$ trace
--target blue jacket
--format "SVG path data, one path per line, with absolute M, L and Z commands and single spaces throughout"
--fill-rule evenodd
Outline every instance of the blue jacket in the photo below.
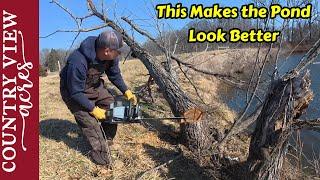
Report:
M 88 66 L 91 63 L 96 64 L 100 64 L 106 68 L 106 63 L 109 63 L 109 68 L 105 70 L 109 80 L 123 93 L 128 89 L 121 75 L 119 67 L 119 60 L 118 58 L 114 60 L 110 61 L 101 61 L 96 58 L 95 41 L 97 37 L 93 36 L 90 36 L 81 43 L 80 47 L 71 53 L 67 60 L 67 64 L 62 70 L 60 74 L 61 85 L 60 89 L 66 90 L 65 93 L 60 93 L 64 96 L 68 96 L 74 101 L 82 106 L 88 111 L 92 111 L 95 106 L 93 102 L 92 102 L 86 97 L 84 93 L 86 82 Z

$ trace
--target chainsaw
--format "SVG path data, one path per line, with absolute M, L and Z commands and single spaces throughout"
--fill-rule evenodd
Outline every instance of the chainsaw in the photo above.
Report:
M 131 101 L 129 101 L 123 98 L 117 99 L 112 104 L 111 102 L 110 107 L 107 113 L 107 118 L 106 122 L 111 124 L 126 123 L 141 123 L 141 121 L 150 120 L 166 120 L 164 119 L 173 120 L 178 120 L 187 119 L 184 117 L 171 117 L 151 118 L 143 118 L 141 110 L 141 106 L 138 102 L 135 106 Z

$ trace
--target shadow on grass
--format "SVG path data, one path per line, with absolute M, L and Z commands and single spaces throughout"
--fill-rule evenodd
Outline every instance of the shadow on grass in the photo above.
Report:
M 143 121 L 146 126 L 150 126 L 152 128 L 157 132 L 159 139 L 160 139 L 173 145 L 177 145 L 177 144 L 181 143 L 180 138 L 179 140 L 178 132 L 175 132 L 174 128 L 172 125 L 163 123 L 163 121 L 161 120 L 145 120 Z M 153 116 L 151 116 L 147 113 L 143 111 L 141 115 L 145 118 L 157 118 L 159 117 Z
M 214 179 L 214 177 L 210 176 L 208 172 L 206 171 L 206 167 L 200 167 L 198 163 L 194 160 L 190 158 L 183 156 L 180 155 L 180 152 L 163 148 L 159 148 L 152 146 L 148 144 L 143 144 L 143 146 L 147 154 L 156 162 L 157 166 L 159 166 L 163 164 L 168 162 L 173 159 L 172 163 L 167 164 L 166 168 L 169 170 L 165 171 L 164 172 L 163 168 L 158 168 L 157 171 L 161 173 L 161 177 L 162 176 L 166 179 L 172 179 L 170 178 L 179 179 L 184 179 L 182 180 L 189 179 L 195 180 L 198 179 Z M 142 174 L 142 173 L 138 175 L 139 178 Z M 147 175 L 148 174 L 143 175 L 146 177 Z M 152 172 L 147 172 L 150 173 Z
M 69 147 L 75 150 L 80 152 L 84 155 L 87 155 L 89 150 L 90 150 L 90 146 L 82 134 L 82 133 L 77 124 L 72 122 L 68 120 L 58 119 L 47 119 L 45 120 L 41 120 L 40 123 L 39 127 L 40 135 L 46 138 L 54 140 L 57 142 L 63 142 Z
M 224 179 L 229 179 L 231 180 L 236 179 L 240 180 L 255 179 L 252 177 L 250 177 L 248 171 L 246 162 L 222 162 L 223 166 L 222 166 L 220 171 Z M 221 160 L 219 161 L 223 161 L 225 160 Z

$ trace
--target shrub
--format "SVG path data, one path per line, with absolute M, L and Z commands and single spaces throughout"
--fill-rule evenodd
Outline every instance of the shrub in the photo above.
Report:
M 48 75 L 47 68 L 41 65 L 39 67 L 39 76 L 44 77 L 46 77 Z

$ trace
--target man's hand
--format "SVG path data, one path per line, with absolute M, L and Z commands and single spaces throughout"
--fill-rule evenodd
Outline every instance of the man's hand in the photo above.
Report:
M 103 109 L 98 107 L 97 105 L 90 114 L 94 116 L 97 120 L 102 121 L 106 120 L 106 110 Z
M 131 101 L 133 104 L 133 105 L 137 105 L 137 97 L 133 94 L 131 90 L 127 90 L 124 94 L 124 96 L 125 96 L 127 100 Z

